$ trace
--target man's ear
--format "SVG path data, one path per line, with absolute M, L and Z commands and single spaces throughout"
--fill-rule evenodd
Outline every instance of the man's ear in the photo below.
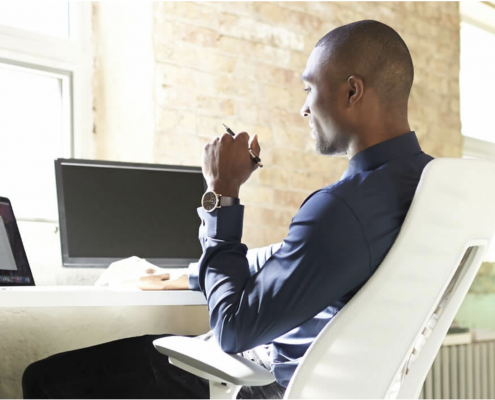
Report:
M 355 75 L 351 75 L 347 80 L 348 94 L 348 105 L 351 107 L 355 105 L 359 102 L 362 97 L 364 93 L 364 85 L 363 81 L 359 76 Z

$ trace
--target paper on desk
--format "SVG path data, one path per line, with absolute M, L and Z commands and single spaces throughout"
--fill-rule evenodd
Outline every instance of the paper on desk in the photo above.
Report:
M 187 268 L 160 268 L 139 257 L 134 256 L 113 263 L 105 270 L 95 284 L 95 286 L 128 287 L 136 287 L 137 280 L 141 277 L 147 275 L 158 275 L 168 273 L 170 274 L 170 279 L 175 279 L 187 272 Z

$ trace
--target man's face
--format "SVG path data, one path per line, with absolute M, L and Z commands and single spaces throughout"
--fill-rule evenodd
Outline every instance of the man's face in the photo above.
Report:
M 345 82 L 339 82 L 333 73 L 335 69 L 323 47 L 317 47 L 312 52 L 308 60 L 307 65 L 302 77 L 307 93 L 307 98 L 301 110 L 301 115 L 309 118 L 309 124 L 311 128 L 311 135 L 316 141 L 316 149 L 319 154 L 326 155 L 336 155 L 347 154 L 350 138 L 350 129 L 345 120 L 345 100 L 347 95 L 345 91 Z

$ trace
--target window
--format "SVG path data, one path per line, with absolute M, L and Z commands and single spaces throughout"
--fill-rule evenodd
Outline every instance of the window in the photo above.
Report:
M 461 72 L 460 77 L 462 130 L 463 135 L 490 142 L 495 144 L 495 106 L 493 100 L 493 93 L 495 93 L 495 80 L 489 78 L 495 69 L 495 34 L 466 22 L 461 22 Z
M 2 171 L 1 188 L 2 193 L 8 196 L 14 205 L 15 213 L 23 218 L 57 220 L 57 210 L 53 160 L 58 157 L 71 157 L 71 136 L 70 78 L 68 74 L 44 71 L 4 63 L 0 63 L 0 110 L 2 110 L 0 121 L 0 129 L 3 139 L 1 144 L 0 171 Z
M 91 16 L 91 4 L 83 2 L 40 1 L 2 1 L 0 5 L 0 102 L 0 145 L 2 149 L 0 160 L 0 194 L 11 199 L 18 220 L 58 221 L 54 168 L 54 159 L 61 157 L 91 157 L 91 86 L 91 54 L 90 50 Z
M 6 1 L 0 3 L 0 25 L 8 26 L 21 29 L 58 37 L 70 37 L 70 26 L 69 21 L 73 19 L 69 17 L 70 8 L 70 3 L 61 1 L 38 1 L 22 2 Z
M 495 160 L 495 103 L 492 96 L 495 91 L 495 82 L 492 77 L 495 66 L 495 2 L 460 2 L 460 9 L 461 24 L 460 31 L 460 109 L 462 128 L 462 133 L 464 137 L 463 156 L 467 158 L 479 158 Z M 493 240 L 491 246 L 486 255 L 485 261 L 495 262 L 495 240 Z
M 492 94 L 495 90 L 495 81 L 490 78 L 495 68 L 495 2 L 460 2 L 461 17 L 460 38 L 460 109 L 462 128 L 462 133 L 464 137 L 463 155 L 467 157 L 491 159 L 495 160 L 495 104 L 492 98 Z

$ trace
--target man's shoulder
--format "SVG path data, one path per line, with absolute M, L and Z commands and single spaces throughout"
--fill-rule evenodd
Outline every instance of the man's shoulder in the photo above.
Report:
M 300 210 L 306 207 L 315 205 L 315 203 L 326 204 L 327 206 L 334 205 L 342 205 L 346 202 L 342 197 L 342 191 L 338 188 L 342 185 L 343 181 L 340 181 L 333 184 L 327 186 L 315 191 L 309 195 L 301 205 Z M 344 189 L 344 194 L 346 191 Z
M 360 204 L 371 198 L 376 199 L 381 197 L 386 204 L 395 201 L 397 197 L 408 196 L 412 196 L 421 177 L 424 167 L 434 158 L 424 153 L 422 153 L 406 160 L 402 159 L 387 163 L 376 169 L 369 171 L 360 172 L 334 183 L 326 186 L 310 194 L 302 204 L 301 208 L 309 203 L 323 202 L 328 204 L 346 206 L 354 209 L 356 204 Z
M 412 184 L 414 187 L 418 183 L 424 167 L 434 158 L 426 154 L 422 153 L 420 157 L 408 160 L 397 160 L 398 162 L 390 162 L 376 169 L 369 171 L 360 172 L 327 186 L 326 186 L 314 193 L 326 194 L 330 197 L 338 198 L 344 202 L 349 204 L 353 203 L 356 199 L 363 200 L 369 193 L 373 192 L 374 196 L 379 195 L 387 196 L 387 189 L 397 192 Z

